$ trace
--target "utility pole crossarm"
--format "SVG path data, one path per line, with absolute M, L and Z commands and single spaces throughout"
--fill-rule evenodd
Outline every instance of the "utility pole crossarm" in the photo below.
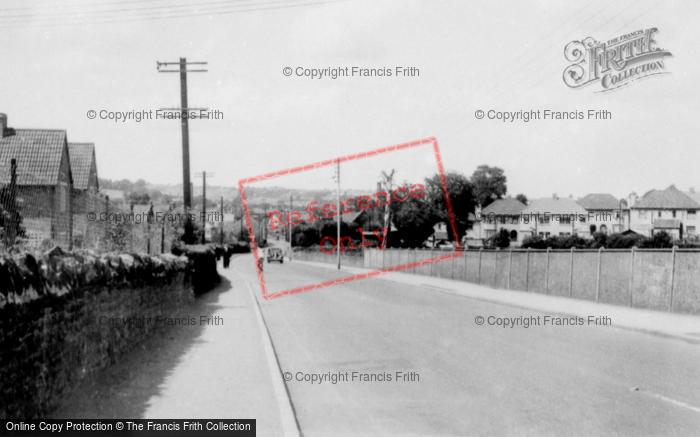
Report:
M 189 212 L 191 208 L 190 158 L 189 147 L 189 135 L 187 111 L 188 111 L 187 86 L 187 72 L 205 72 L 208 70 L 202 69 L 198 69 L 188 70 L 188 65 L 206 65 L 209 63 L 200 61 L 194 62 L 187 62 L 186 58 L 181 58 L 176 62 L 164 62 L 156 61 L 158 72 L 169 72 L 180 73 L 180 92 L 181 102 L 180 106 L 181 116 L 182 153 L 183 163 L 183 199 L 184 211 L 187 217 L 187 222 L 185 226 L 185 241 L 191 241 L 192 227 L 189 218 Z M 176 65 L 180 67 L 176 70 L 161 69 L 163 67 Z

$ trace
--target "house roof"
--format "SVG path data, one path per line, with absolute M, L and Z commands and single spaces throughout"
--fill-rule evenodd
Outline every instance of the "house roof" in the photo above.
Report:
M 482 210 L 482 215 L 495 215 L 499 216 L 518 215 L 522 212 L 526 205 L 516 199 L 510 198 L 506 198 L 504 199 L 497 199 Z
M 653 220 L 653 227 L 656 229 L 679 229 L 681 225 L 681 219 L 665 219 L 661 218 Z
M 94 143 L 68 143 L 69 154 L 74 188 L 84 190 L 88 189 L 90 171 L 95 159 Z
M 341 214 L 341 220 L 342 222 L 351 223 L 355 221 L 364 211 L 359 210 L 361 211 L 355 211 Z
M 6 129 L 3 136 L 0 140 L 0 183 L 10 183 L 10 164 L 13 157 L 17 162 L 17 185 L 33 185 L 37 186 L 56 185 L 59 180 L 61 161 L 66 143 L 67 134 L 65 130 L 34 129 Z
M 561 215 L 582 214 L 586 214 L 586 210 L 572 198 L 567 197 L 563 198 L 553 197 L 549 197 L 532 200 L 529 205 L 524 208 L 522 212 L 524 214 L 546 214 L 544 213 Z
M 676 188 L 673 184 L 664 190 L 652 190 L 648 192 L 631 207 L 634 209 L 700 209 L 700 204 L 689 196 Z
M 620 208 L 619 200 L 611 194 L 605 193 L 591 193 L 578 200 L 578 203 L 587 210 L 615 210 Z
M 694 190 L 684 193 L 687 195 L 696 202 L 700 204 L 700 192 L 695 192 Z

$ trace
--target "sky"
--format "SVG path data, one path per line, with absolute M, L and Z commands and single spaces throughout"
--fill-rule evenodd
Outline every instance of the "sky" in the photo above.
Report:
M 630 0 L 577 2 L 539 1 L 300 0 L 225 1 L 221 0 L 65 1 L 3 0 L 0 21 L 0 112 L 7 114 L 10 127 L 67 129 L 69 141 L 95 142 L 99 176 L 111 179 L 143 179 L 155 183 L 179 183 L 182 176 L 180 122 L 175 120 L 114 121 L 88 118 L 87 111 L 128 112 L 180 106 L 178 74 L 156 72 L 156 61 L 208 61 L 207 72 L 188 75 L 189 106 L 221 111 L 223 119 L 190 121 L 191 170 L 212 172 L 211 185 L 234 186 L 242 178 L 427 137 L 437 137 L 446 170 L 470 175 L 481 163 L 504 168 L 510 193 L 535 197 L 606 192 L 620 197 L 674 184 L 681 189 L 700 188 L 697 115 L 700 95 L 696 74 L 700 65 L 695 49 L 700 32 L 695 23 L 700 4 L 689 1 Z M 598 93 L 592 88 L 571 89 L 563 83 L 562 73 L 569 63 L 564 57 L 565 44 L 590 36 L 602 41 L 650 26 L 658 28 L 656 43 L 673 54 L 665 59 L 667 74 L 642 79 L 615 91 Z M 398 179 L 416 180 L 436 172 L 433 154 L 413 153 L 348 168 L 342 179 L 344 188 L 367 189 L 374 187 L 382 168 L 395 168 Z M 511 123 L 475 118 L 475 111 L 546 110 L 563 111 L 610 110 L 612 120 L 537 120 Z M 368 68 L 416 67 L 420 75 L 411 77 L 355 77 L 314 79 L 296 76 L 297 68 L 354 67 Z M 322 177 L 297 177 L 276 183 L 302 188 L 334 188 L 330 170 Z M 293 75 L 285 76 L 284 67 L 292 67 Z

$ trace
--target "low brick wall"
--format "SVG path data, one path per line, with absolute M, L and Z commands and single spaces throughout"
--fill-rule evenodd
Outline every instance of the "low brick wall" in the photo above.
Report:
M 151 335 L 158 327 L 157 319 L 175 315 L 193 299 L 187 258 L 168 254 L 163 256 L 115 255 L 96 256 L 88 253 L 65 254 L 57 251 L 38 258 L 26 254 L 0 257 L 0 400 L 0 418 L 25 419 L 44 417 L 54 407 L 64 390 L 89 373 L 113 363 L 117 357 Z

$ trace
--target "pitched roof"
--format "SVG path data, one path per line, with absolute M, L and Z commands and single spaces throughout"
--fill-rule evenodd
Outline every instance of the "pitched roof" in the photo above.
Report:
M 578 200 L 578 203 L 587 210 L 615 210 L 620 208 L 619 200 L 610 194 L 604 193 L 591 193 Z
M 355 211 L 341 214 L 341 220 L 342 222 L 351 223 L 355 221 L 364 211 L 358 210 L 359 211 Z
M 0 140 L 0 183 L 10 183 L 10 163 L 13 158 L 17 160 L 17 185 L 57 185 L 59 178 L 61 161 L 66 141 L 67 135 L 65 130 L 31 129 L 6 129 L 3 136 Z
M 504 199 L 497 199 L 482 210 L 482 215 L 495 215 L 499 216 L 518 215 L 522 212 L 526 205 L 516 199 L 510 198 L 506 198 Z
M 631 207 L 634 209 L 700 209 L 700 204 L 686 194 L 679 190 L 673 185 L 663 190 L 652 190 L 648 192 Z
M 89 179 L 91 167 L 95 159 L 94 143 L 68 143 L 69 154 L 71 167 L 71 171 L 73 176 L 74 188 L 84 190 L 88 188 Z
M 696 192 L 693 190 L 686 192 L 685 194 L 692 198 L 695 201 L 700 204 L 700 192 Z
M 529 205 L 524 208 L 522 212 L 524 214 L 546 214 L 544 213 L 553 214 L 565 215 L 578 214 L 586 214 L 586 210 L 579 204 L 571 198 L 547 197 L 549 198 L 544 198 L 532 200 Z

